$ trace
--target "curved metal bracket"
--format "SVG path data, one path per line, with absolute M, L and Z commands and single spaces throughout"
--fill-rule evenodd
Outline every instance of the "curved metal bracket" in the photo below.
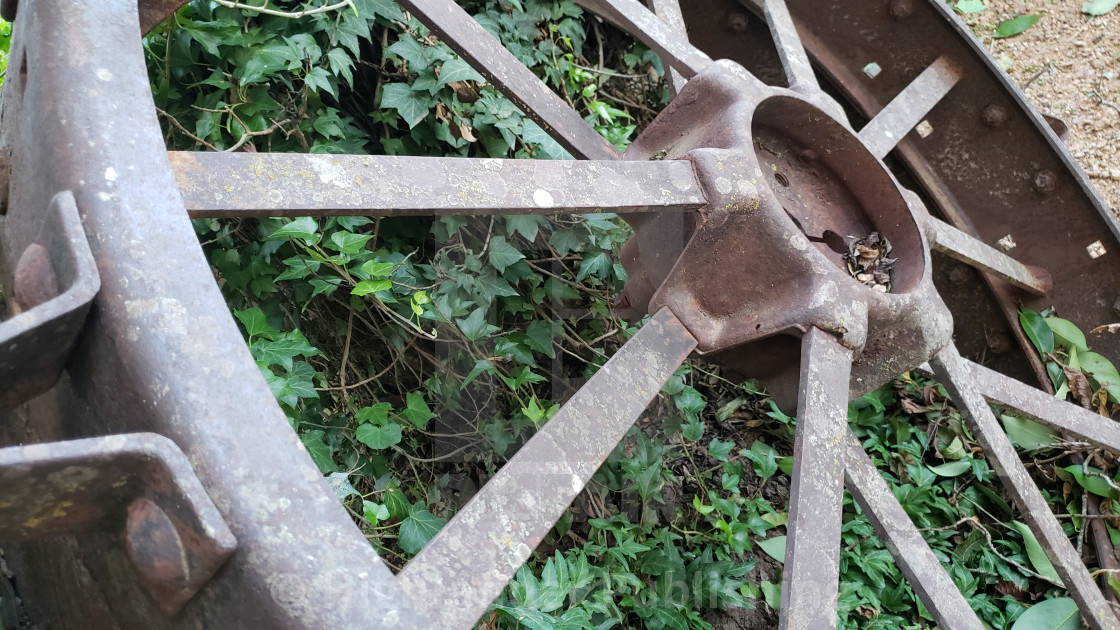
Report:
M 238 546 L 236 539 L 201 484 L 185 455 L 170 439 L 153 433 L 137 433 L 0 449 L 0 542 L 35 540 L 92 531 L 110 531 L 123 526 L 126 551 L 145 589 L 165 613 L 174 614 L 211 578 Z

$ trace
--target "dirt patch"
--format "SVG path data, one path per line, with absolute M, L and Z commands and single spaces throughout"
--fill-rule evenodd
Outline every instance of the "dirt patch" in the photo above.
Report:
M 978 32 L 992 32 L 982 27 L 1024 14 L 1036 14 L 1041 16 L 1037 23 L 1021 35 L 1007 39 L 985 40 L 993 57 L 1010 65 L 1008 73 L 1040 111 L 1063 120 L 1070 127 L 1069 150 L 1115 213 L 1120 213 L 1120 158 L 1117 153 L 1120 146 L 1120 8 L 1102 16 L 1093 17 L 1081 13 L 1082 1 L 1050 2 L 1011 0 L 990 0 L 986 11 L 965 18 L 979 26 Z

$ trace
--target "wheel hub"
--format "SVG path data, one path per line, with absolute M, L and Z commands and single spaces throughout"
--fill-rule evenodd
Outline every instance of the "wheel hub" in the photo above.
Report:
M 916 195 L 902 188 L 882 162 L 874 157 L 844 119 L 838 104 L 818 90 L 797 91 L 765 86 L 734 62 L 718 61 L 690 81 L 673 102 L 628 149 L 626 159 L 691 159 L 709 203 L 683 232 L 677 215 L 635 220 L 635 235 L 622 253 L 630 277 L 622 300 L 654 311 L 667 306 L 699 341 L 699 351 L 748 374 L 771 381 L 798 370 L 800 337 L 810 326 L 836 333 L 854 353 L 851 395 L 866 393 L 900 373 L 924 363 L 951 339 L 952 318 L 931 282 L 929 245 L 921 230 L 928 213 Z M 863 284 L 854 274 L 860 244 L 875 236 L 885 240 L 881 283 Z

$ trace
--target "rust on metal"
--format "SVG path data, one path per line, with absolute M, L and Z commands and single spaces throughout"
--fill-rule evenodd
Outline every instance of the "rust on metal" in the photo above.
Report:
M 859 133 L 860 138 L 876 158 L 882 159 L 912 130 L 926 117 L 931 109 L 938 104 L 961 78 L 961 72 L 953 66 L 947 57 L 942 56 L 927 68 L 879 112 L 875 116 Z
M 433 628 L 469 628 L 473 625 L 533 551 L 665 383 L 696 346 L 696 341 L 667 309 L 658 312 L 548 421 L 405 567 L 398 576 L 403 591 L 421 608 Z
M 237 547 L 236 539 L 203 488 L 183 453 L 169 439 L 153 434 L 124 434 L 113 436 L 0 449 L 0 542 L 7 543 L 48 538 L 91 531 L 112 531 L 123 526 L 128 555 L 153 601 L 168 614 L 176 613 L 217 571 Z
M 706 203 L 688 161 L 571 161 L 295 154 L 170 152 L 169 157 L 185 207 L 192 217 L 231 216 L 301 216 L 313 211 L 319 215 L 417 215 L 453 212 L 457 214 L 529 214 L 584 213 L 606 211 L 625 213 L 694 211 Z
M 0 236 L 0 251 L 5 255 L 7 268 L 13 269 L 12 281 L 0 283 L 13 288 L 7 302 L 11 317 L 0 322 L 0 410 L 13 407 L 47 390 L 56 383 L 89 311 L 90 304 L 100 287 L 100 278 L 72 194 L 64 190 L 51 198 L 44 211 L 24 212 L 13 209 L 5 219 L 5 231 Z
M 1041 268 L 1028 266 L 942 221 L 931 217 L 927 220 L 926 227 L 927 236 L 936 250 L 943 252 L 953 258 L 1004 280 L 1018 288 L 1038 296 L 1045 296 L 1054 286 L 1049 272 Z
M 847 413 L 849 374 L 853 352 L 832 335 L 813 327 L 802 338 L 800 392 L 790 489 L 790 501 L 786 551 L 782 577 L 780 629 L 785 630 L 836 628 L 845 461 L 844 441 L 848 432 Z

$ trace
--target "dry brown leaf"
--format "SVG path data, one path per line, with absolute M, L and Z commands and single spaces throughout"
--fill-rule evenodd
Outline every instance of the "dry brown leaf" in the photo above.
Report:
M 1067 385 L 1077 401 L 1086 409 L 1093 410 L 1093 392 L 1087 376 L 1079 370 L 1074 369 L 1063 365 L 1062 368 L 1067 380 Z
M 1096 327 L 1089 332 L 1099 335 L 1103 333 L 1103 332 L 1114 333 L 1120 332 L 1120 323 L 1115 323 Z
M 1004 595 L 1009 595 L 1020 601 L 1026 601 L 1027 597 L 1027 592 L 1012 581 L 1002 580 L 996 584 L 995 589 L 998 592 Z
M 437 103 L 436 110 L 436 118 L 442 122 L 449 122 L 451 119 L 450 111 L 448 109 L 443 103 Z
M 901 398 L 900 403 L 903 410 L 910 415 L 924 413 L 929 410 L 927 407 L 919 405 L 909 398 Z
M 456 94 L 460 102 L 467 104 L 476 102 L 480 97 L 480 93 L 477 87 L 470 82 L 462 81 L 454 81 L 447 84 Z
M 469 142 L 477 142 L 477 137 L 473 133 L 473 129 L 468 125 L 464 123 L 458 124 L 459 136 Z

